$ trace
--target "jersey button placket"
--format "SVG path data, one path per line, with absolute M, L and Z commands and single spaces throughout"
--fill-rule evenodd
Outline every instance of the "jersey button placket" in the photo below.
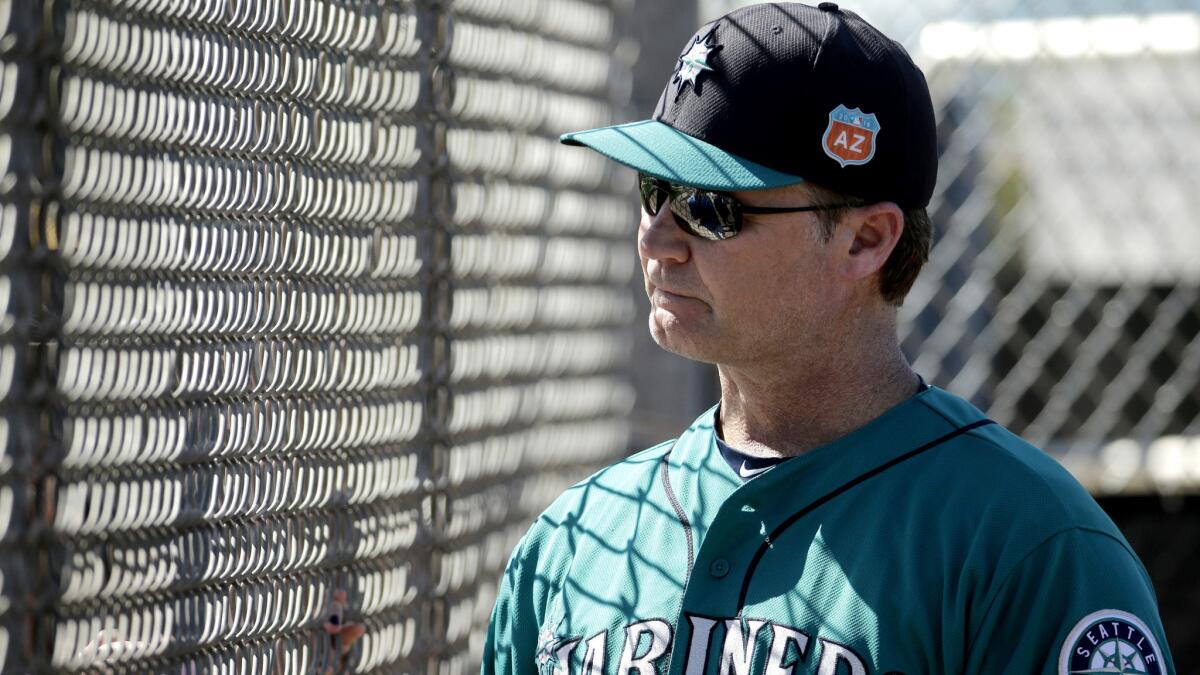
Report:
M 716 558 L 709 564 L 709 572 L 712 577 L 720 579 L 726 576 L 730 570 L 730 563 L 724 558 Z

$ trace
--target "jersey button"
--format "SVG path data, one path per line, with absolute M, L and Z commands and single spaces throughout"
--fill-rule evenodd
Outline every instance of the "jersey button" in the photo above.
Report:
M 711 563 L 709 569 L 711 575 L 716 578 L 722 578 L 728 574 L 730 570 L 729 562 L 723 558 L 716 558 Z
M 824 11 L 835 12 L 839 11 L 839 6 L 834 2 L 830 2 L 826 1 L 818 4 L 817 8 Z

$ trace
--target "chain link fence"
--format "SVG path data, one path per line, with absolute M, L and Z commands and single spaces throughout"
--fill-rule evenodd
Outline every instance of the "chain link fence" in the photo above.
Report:
M 663 13 L 600 0 L 0 0 L 0 500 L 0 670 L 7 672 L 467 672 L 475 669 L 496 579 L 529 519 L 568 484 L 628 449 L 633 395 L 625 364 L 645 365 L 626 328 L 635 314 L 627 286 L 635 274 L 628 176 L 595 154 L 557 146 L 557 133 L 627 119 L 636 41 L 662 40 Z M 1196 670 L 1196 526 L 1200 463 L 1200 196 L 1200 15 L 1186 3 L 1009 3 L 968 7 L 872 0 L 850 7 L 907 44 L 928 76 L 939 117 L 941 172 L 932 212 L 938 233 L 931 260 L 902 310 L 902 342 L 919 372 L 1051 452 L 1083 480 L 1130 535 L 1155 580 L 1180 673 Z M 674 411 L 655 391 L 700 379 L 677 364 L 642 388 L 639 446 L 666 437 Z M 671 65 L 643 60 L 637 68 L 655 72 L 654 98 Z M 729 10 L 728 1 L 700 2 L 700 19 Z M 686 21 L 670 52 L 696 27 Z
M 1200 270 L 1190 252 L 1200 243 L 1194 178 L 1200 176 L 1199 71 L 1194 57 L 1200 49 L 1200 15 L 1149 14 L 972 22 L 942 21 L 925 26 L 918 39 L 942 113 L 942 180 L 935 218 L 945 228 L 907 312 L 905 341 L 921 371 L 981 404 L 992 416 L 1059 457 L 1098 494 L 1195 489 L 1200 475 Z
M 609 123 L 628 99 L 629 68 L 611 56 L 627 6 L 578 0 L 278 0 L 0 0 L 0 425 L 0 670 L 7 672 L 303 673 L 388 672 L 464 673 L 475 669 L 496 580 L 519 536 L 550 497 L 627 448 L 632 390 L 623 369 L 629 349 L 632 208 L 605 161 L 556 143 L 562 131 Z

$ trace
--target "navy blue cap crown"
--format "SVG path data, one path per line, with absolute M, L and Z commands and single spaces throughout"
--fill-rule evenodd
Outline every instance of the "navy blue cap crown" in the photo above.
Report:
M 937 150 L 933 108 L 925 78 L 900 44 L 888 38 L 856 14 L 827 1 L 816 7 L 795 3 L 760 4 L 738 9 L 702 27 L 687 43 L 657 104 L 654 119 L 743 159 L 870 202 L 892 201 L 907 209 L 927 206 L 936 182 Z

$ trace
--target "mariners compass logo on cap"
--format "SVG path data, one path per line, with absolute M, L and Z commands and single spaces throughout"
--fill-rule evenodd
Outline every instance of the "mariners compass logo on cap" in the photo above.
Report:
M 681 95 L 686 85 L 692 85 L 693 90 L 697 90 L 697 79 L 702 72 L 714 70 L 708 62 L 708 58 L 723 46 L 714 43 L 716 25 L 705 34 L 696 36 L 687 49 L 679 58 L 671 81 L 677 84 L 676 99 Z
M 741 7 L 704 26 L 684 42 L 651 119 L 564 134 L 562 142 L 590 146 L 606 156 L 651 176 L 669 177 L 672 182 L 719 191 L 757 190 L 807 182 L 872 203 L 891 200 L 904 210 L 927 207 L 934 191 L 938 158 L 933 104 L 923 74 L 901 46 L 853 12 L 826 1 L 816 7 L 794 2 L 770 2 Z M 881 126 L 889 128 L 881 139 Z

